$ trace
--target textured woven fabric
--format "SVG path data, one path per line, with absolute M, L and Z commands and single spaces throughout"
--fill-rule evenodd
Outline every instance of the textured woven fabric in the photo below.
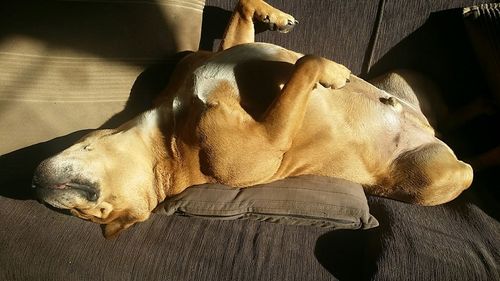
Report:
M 165 214 L 179 213 L 188 216 L 223 219 L 249 219 L 297 225 L 311 225 L 336 229 L 366 229 L 378 226 L 377 220 L 369 214 L 369 208 L 361 185 L 340 179 L 315 176 L 301 176 L 246 188 L 238 189 L 216 184 L 201 185 L 189 188 L 182 193 L 163 202 L 158 209 Z
M 199 41 L 204 3 L 200 0 L 180 1 L 173 0 L 151 1 L 63 1 L 24 1 L 3 1 L 0 5 L 0 125 L 0 155 L 30 145 L 74 132 L 82 129 L 97 128 L 108 122 L 110 118 L 126 109 L 127 117 L 131 118 L 146 107 L 149 99 L 163 88 L 168 80 L 168 72 L 157 71 L 156 77 L 144 71 L 147 67 L 168 65 L 173 55 L 179 51 L 197 50 Z
M 116 239 L 111 241 L 103 239 L 98 225 L 55 212 L 32 200 L 20 201 L 0 196 L 0 280 L 337 280 L 481 280 L 499 280 L 500 250 L 500 224 L 475 206 L 462 200 L 436 207 L 420 207 L 374 197 L 368 198 L 371 211 L 381 220 L 378 228 L 363 231 L 343 230 L 328 231 L 323 228 L 270 223 L 244 220 L 221 221 L 175 216 L 153 215 L 151 219 L 127 230 Z
M 98 225 L 55 212 L 32 200 L 19 201 L 0 196 L 0 280 L 83 280 L 120 280 L 170 280 L 174 281 L 191 280 L 335 280 L 333 276 L 318 263 L 314 255 L 316 239 L 327 231 L 323 228 L 280 224 L 243 220 L 222 221 L 176 216 L 153 215 L 150 219 L 127 230 L 114 240 L 104 240 Z
M 362 72 L 363 63 L 369 47 L 372 33 L 375 23 L 379 1 L 366 0 L 356 1 L 337 1 L 325 0 L 303 1 L 272 0 L 267 2 L 278 8 L 294 16 L 300 22 L 292 31 L 286 34 L 281 34 L 267 31 L 257 34 L 256 41 L 273 43 L 298 52 L 323 56 L 343 64 L 350 68 L 355 75 Z M 215 33 L 212 38 L 205 38 L 207 40 L 220 38 L 230 14 L 235 5 L 236 1 L 216 0 L 207 0 L 203 25 L 204 29 L 211 29 L 211 33 Z
M 373 37 L 373 48 L 367 62 L 369 70 L 380 60 L 404 40 L 414 32 L 421 28 L 429 19 L 433 13 L 454 9 L 481 3 L 493 2 L 485 0 L 463 0 L 445 1 L 447 0 L 433 1 L 380 0 L 379 3 L 379 20 L 375 29 L 375 33 Z M 422 49 L 428 44 L 422 43 L 422 45 L 415 49 L 414 52 L 420 51 L 425 53 L 426 49 Z M 406 54 L 414 57 L 417 54 Z M 450 32 L 455 32 L 460 29 L 455 29 Z M 398 63 L 396 60 L 391 63 Z
M 378 267 L 372 278 L 376 280 L 397 280 L 404 276 L 406 280 L 500 280 L 500 223 L 483 212 L 475 205 L 462 201 L 453 202 L 442 206 L 424 208 L 377 198 L 371 198 L 370 205 L 376 214 L 383 216 L 384 222 L 379 234 L 378 247 L 382 250 L 378 253 L 377 262 Z
M 470 202 L 467 195 L 450 203 L 434 207 L 422 207 L 375 197 L 368 197 L 370 210 L 380 221 L 380 227 L 363 232 L 335 231 L 324 234 L 318 239 L 315 252 L 319 262 L 340 280 L 485 280 L 500 280 L 500 223 Z

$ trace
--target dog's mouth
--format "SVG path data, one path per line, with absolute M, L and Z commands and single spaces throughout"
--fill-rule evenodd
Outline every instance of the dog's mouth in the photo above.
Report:
M 97 201 L 97 200 L 99 196 L 99 191 L 93 185 L 85 184 L 80 183 L 72 181 L 55 186 L 54 189 L 65 190 L 71 189 L 81 193 L 82 195 L 86 197 L 87 200 L 93 202 Z
M 81 171 L 70 164 L 62 165 L 55 157 L 44 161 L 36 168 L 32 182 L 32 186 L 39 200 L 54 207 L 64 209 L 69 209 L 78 206 L 96 203 L 99 198 L 100 190 L 97 182 L 89 180 L 87 176 L 83 176 Z
M 84 200 L 88 203 L 96 203 L 100 194 L 96 184 L 85 181 L 77 180 L 66 181 L 61 183 L 49 184 L 38 183 L 34 178 L 32 186 L 35 190 L 39 200 L 54 207 L 62 209 L 70 209 L 74 207 L 75 203 Z

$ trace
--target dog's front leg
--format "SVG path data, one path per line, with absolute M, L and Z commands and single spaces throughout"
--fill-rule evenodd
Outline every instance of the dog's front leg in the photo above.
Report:
M 307 106 L 309 95 L 318 83 L 326 87 L 330 87 L 334 89 L 343 87 L 347 82 L 350 75 L 350 70 L 343 66 L 332 61 L 316 56 L 307 55 L 298 60 L 295 65 L 295 68 L 289 80 L 284 86 L 281 92 L 268 109 L 261 123 L 265 128 L 269 137 L 274 145 L 283 151 L 288 150 L 303 121 Z
M 254 42 L 255 37 L 254 20 L 262 22 L 268 25 L 269 30 L 274 30 L 285 33 L 291 30 L 298 22 L 292 16 L 282 12 L 266 3 L 262 0 L 240 0 L 234 10 L 231 18 L 226 30 L 219 50 L 224 50 L 236 45 Z

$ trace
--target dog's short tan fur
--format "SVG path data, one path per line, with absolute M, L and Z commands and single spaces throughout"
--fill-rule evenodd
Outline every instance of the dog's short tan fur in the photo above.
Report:
M 271 44 L 254 43 L 253 20 L 265 21 L 272 28 L 287 33 L 296 22 L 293 17 L 279 11 L 260 0 L 241 0 L 236 8 L 218 53 L 198 52 L 188 56 L 180 62 L 165 92 L 157 101 L 157 107 L 116 129 L 93 132 L 68 149 L 42 163 L 36 171 L 34 181 L 44 201 L 58 208 L 70 209 L 76 216 L 106 225 L 104 235 L 110 237 L 133 224 L 147 219 L 158 203 L 192 185 L 216 182 L 237 187 L 254 185 L 303 174 L 313 174 L 342 178 L 363 184 L 368 193 L 424 205 L 436 205 L 452 200 L 472 183 L 472 168 L 458 160 L 450 148 L 434 136 L 434 132 L 419 108 L 418 99 L 411 93 L 389 94 L 354 76 L 344 66 L 320 57 L 302 55 Z M 87 191 L 91 186 L 98 194 Z

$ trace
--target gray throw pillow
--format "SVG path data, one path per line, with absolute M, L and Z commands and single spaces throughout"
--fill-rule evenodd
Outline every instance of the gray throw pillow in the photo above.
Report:
M 378 221 L 370 214 L 366 198 L 362 188 L 359 184 L 335 178 L 308 175 L 289 178 L 267 184 L 258 185 L 246 188 L 234 188 L 218 184 L 207 184 L 190 187 L 180 194 L 168 199 L 158 206 L 156 210 L 157 213 L 169 215 L 176 214 L 214 219 L 248 219 L 297 225 L 308 225 L 338 229 L 368 229 L 378 226 Z

